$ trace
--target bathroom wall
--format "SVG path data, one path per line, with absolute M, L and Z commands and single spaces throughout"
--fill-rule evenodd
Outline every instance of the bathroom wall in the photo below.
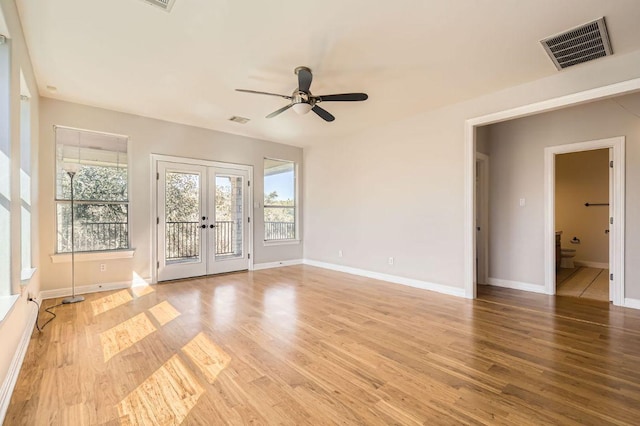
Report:
M 609 149 L 599 149 L 590 151 L 556 155 L 556 230 L 563 230 L 562 241 L 563 248 L 571 248 L 576 249 L 575 262 L 586 262 L 585 266 L 599 266 L 608 264 L 609 235 L 604 232 L 608 228 L 609 208 L 605 206 L 596 206 L 586 207 L 584 203 L 608 203 L 609 189 Z M 576 236 L 580 240 L 580 244 L 571 244 L 570 240 Z

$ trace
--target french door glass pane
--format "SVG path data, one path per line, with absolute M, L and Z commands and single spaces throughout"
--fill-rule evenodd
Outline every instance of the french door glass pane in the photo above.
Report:
M 201 210 L 200 201 L 200 194 L 201 178 L 199 173 L 173 172 L 166 172 L 165 222 L 166 226 L 165 245 L 165 257 L 167 263 L 200 261 L 200 214 Z
M 220 175 L 216 175 L 215 212 L 216 217 L 215 248 L 215 252 L 216 260 L 223 260 L 227 258 L 243 257 L 243 178 L 239 176 Z

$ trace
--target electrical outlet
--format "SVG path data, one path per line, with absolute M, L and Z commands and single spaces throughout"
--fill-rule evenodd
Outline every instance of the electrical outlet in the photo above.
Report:
M 388 259 L 388 263 L 389 265 L 393 265 L 394 263 L 394 259 L 393 257 L 389 257 Z
M 338 257 L 342 258 L 343 256 L 343 252 L 342 250 L 338 250 Z
M 100 264 L 100 270 L 101 272 L 105 272 L 107 269 L 107 268 L 106 264 L 102 263 L 104 264 Z

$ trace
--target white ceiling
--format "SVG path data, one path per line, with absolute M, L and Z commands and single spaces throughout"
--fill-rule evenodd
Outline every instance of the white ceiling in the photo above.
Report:
M 640 49 L 640 0 L 322 0 L 177 0 L 170 14 L 138 0 L 16 0 L 42 96 L 70 101 L 294 145 L 305 146 L 340 137 L 371 126 L 557 73 L 538 40 L 605 15 L 616 56 Z M 328 124 L 312 113 L 301 117 L 291 110 L 268 120 L 263 117 L 287 103 L 285 99 L 234 92 L 234 87 L 288 94 L 298 85 L 293 69 L 301 64 L 312 68 L 315 77 L 310 90 L 317 95 L 347 92 L 367 92 L 371 99 L 360 103 L 323 103 L 323 107 L 335 115 L 337 120 Z M 227 121 L 232 114 L 252 118 L 245 126 Z M 57 86 L 57 93 L 49 92 L 47 86 Z

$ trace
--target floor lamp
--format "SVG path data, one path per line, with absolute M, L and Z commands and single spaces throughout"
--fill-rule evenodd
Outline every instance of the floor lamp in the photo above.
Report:
M 80 302 L 86 299 L 82 296 L 75 296 L 75 253 L 74 218 L 74 177 L 80 170 L 82 166 L 78 163 L 66 163 L 62 169 L 70 176 L 71 202 L 71 259 L 72 267 L 71 265 L 72 285 L 72 295 L 62 300 L 62 304 L 70 304 Z

